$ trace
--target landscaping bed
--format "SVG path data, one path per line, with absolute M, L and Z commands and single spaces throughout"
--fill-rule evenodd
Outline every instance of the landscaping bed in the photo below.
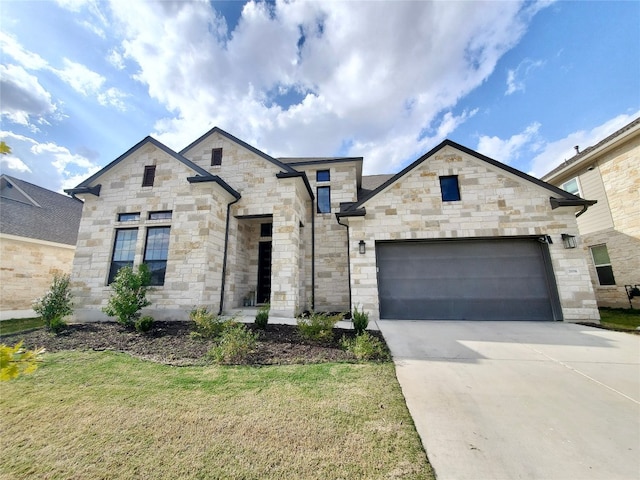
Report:
M 193 326 L 191 322 L 177 321 L 156 321 L 150 332 L 140 333 L 129 330 L 114 322 L 99 322 L 68 325 L 63 331 L 55 335 L 43 328 L 30 331 L 0 336 L 0 342 L 12 345 L 23 339 L 25 348 L 44 347 L 49 352 L 56 352 L 66 350 L 109 350 L 127 353 L 135 357 L 170 365 L 201 365 L 207 363 L 207 353 L 216 342 L 206 339 L 192 338 L 191 333 Z M 333 328 L 333 339 L 321 343 L 306 340 L 300 336 L 297 326 L 270 324 L 263 330 L 259 329 L 253 324 L 246 324 L 247 328 L 259 334 L 257 346 L 240 364 L 251 365 L 305 364 L 329 362 L 356 361 L 353 354 L 340 348 L 341 337 L 355 338 L 354 330 Z M 374 331 L 369 333 L 384 342 L 379 332 Z

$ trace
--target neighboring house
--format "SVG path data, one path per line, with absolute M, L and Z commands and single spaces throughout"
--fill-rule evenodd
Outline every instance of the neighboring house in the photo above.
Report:
M 542 177 L 546 181 L 585 198 L 596 199 L 598 203 L 577 218 L 582 241 L 581 245 L 588 253 L 590 274 L 599 306 L 628 308 L 631 304 L 627 291 L 640 285 L 640 117 L 593 146 L 587 148 Z M 640 306 L 640 294 L 631 299 L 635 309 Z
M 146 263 L 152 271 L 154 288 L 148 313 L 159 319 L 184 319 L 194 306 L 208 306 L 216 311 L 232 312 L 248 304 L 270 302 L 272 315 L 291 316 L 310 308 L 319 311 L 349 311 L 355 304 L 369 312 L 372 318 L 563 320 L 595 320 L 599 319 L 584 251 L 562 247 L 561 234 L 578 235 L 575 213 L 591 203 L 447 140 L 395 176 L 362 176 L 363 158 L 273 158 L 216 127 L 178 153 L 149 136 L 68 193 L 85 200 L 72 276 L 78 320 L 106 319 L 101 310 L 110 295 L 109 283 L 121 266 Z
M 31 308 L 34 300 L 44 294 L 49 289 L 54 273 L 70 273 L 72 265 L 79 224 L 82 211 L 82 202 L 7 175 L 3 174 L 0 177 L 0 319 L 29 317 L 36 315 Z

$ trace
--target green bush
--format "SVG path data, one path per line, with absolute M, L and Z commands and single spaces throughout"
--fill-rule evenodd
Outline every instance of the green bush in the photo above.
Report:
M 303 337 L 309 340 L 323 342 L 327 342 L 333 339 L 333 329 L 336 323 L 341 319 L 341 315 L 335 315 L 333 316 L 325 314 L 313 312 L 308 318 L 300 317 L 297 321 L 298 330 Z
M 353 310 L 352 316 L 353 326 L 356 333 L 358 335 L 362 334 L 368 326 L 369 321 L 368 314 L 363 310 L 359 311 L 356 304 Z
M 66 325 L 62 318 L 73 313 L 72 295 L 70 289 L 70 279 L 69 275 L 63 274 L 55 274 L 49 291 L 42 297 L 36 300 L 33 306 L 33 310 L 42 317 L 47 328 L 55 333 L 59 333 Z
M 258 335 L 248 330 L 244 324 L 233 322 L 225 325 L 224 329 L 216 341 L 216 345 L 209 351 L 208 355 L 215 363 L 222 364 L 237 364 L 242 362 L 255 348 L 257 344 Z
M 126 266 L 120 269 L 111 285 L 112 293 L 106 307 L 101 310 L 108 315 L 116 317 L 119 323 L 129 328 L 134 327 L 136 322 L 140 317 L 142 308 L 151 304 L 146 298 L 150 283 L 151 277 L 148 267 L 143 264 L 138 267 L 138 271 L 136 273 L 131 266 Z
M 234 319 L 226 319 L 214 313 L 209 311 L 207 307 L 199 307 L 194 309 L 190 313 L 190 318 L 194 323 L 194 331 L 190 332 L 193 338 L 204 338 L 211 339 L 216 338 L 221 335 L 225 328 L 229 325 L 236 323 Z
M 151 329 L 154 322 L 154 321 L 153 317 L 149 316 L 144 316 L 137 320 L 136 320 L 134 324 L 135 330 L 142 333 L 147 332 Z
M 387 350 L 381 341 L 367 332 L 365 332 L 353 338 L 348 338 L 343 336 L 340 343 L 343 349 L 350 352 L 359 360 L 379 360 L 383 361 L 389 359 L 389 355 Z
M 255 318 L 255 323 L 257 327 L 264 330 L 268 323 L 269 313 L 271 305 L 267 304 L 259 308 Z

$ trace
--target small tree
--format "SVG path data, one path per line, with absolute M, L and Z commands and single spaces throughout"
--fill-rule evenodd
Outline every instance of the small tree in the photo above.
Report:
M 149 287 L 151 276 L 148 268 L 144 263 L 138 267 L 138 272 L 134 271 L 132 267 L 126 266 L 119 270 L 114 280 L 111 284 L 112 292 L 106 307 L 101 310 L 109 316 L 115 316 L 119 323 L 129 328 L 133 327 L 141 315 L 140 311 L 142 308 L 151 304 L 146 297 Z
M 49 290 L 42 298 L 36 300 L 33 306 L 34 311 L 42 317 L 48 329 L 56 332 L 62 329 L 66 325 L 63 320 L 64 317 L 73 313 L 73 308 L 72 295 L 70 289 L 70 277 L 66 274 L 55 274 L 53 281 Z

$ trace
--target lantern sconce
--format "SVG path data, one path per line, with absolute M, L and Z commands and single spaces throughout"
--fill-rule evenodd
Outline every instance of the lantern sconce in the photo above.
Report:
M 564 234 L 561 234 L 562 241 L 565 249 L 569 249 L 576 248 L 577 245 L 575 236 L 562 233 Z
M 366 252 L 366 245 L 364 241 L 365 240 L 360 240 L 358 245 L 359 247 L 359 253 L 361 254 L 365 254 Z

